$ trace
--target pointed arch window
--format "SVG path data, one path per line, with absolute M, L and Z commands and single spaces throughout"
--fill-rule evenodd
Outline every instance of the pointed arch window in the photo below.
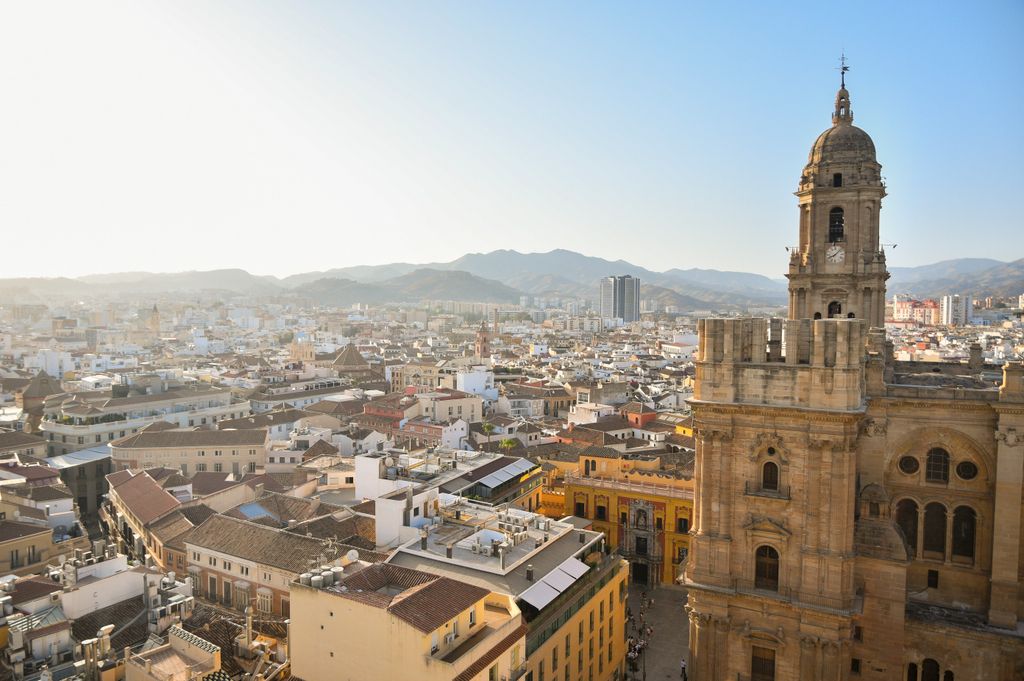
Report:
M 829 243 L 838 243 L 845 241 L 844 230 L 844 212 L 842 208 L 838 207 L 834 207 L 829 211 L 828 236 Z
M 935 659 L 927 658 L 922 662 L 921 669 L 921 681 L 940 681 L 939 666 L 938 662 Z

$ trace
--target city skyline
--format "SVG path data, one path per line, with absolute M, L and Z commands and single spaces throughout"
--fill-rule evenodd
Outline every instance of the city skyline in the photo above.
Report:
M 66 9 L 56 20 L 33 5 L 5 8 L 0 55 L 14 67 L 8 78 L 11 105 L 0 113 L 0 178 L 9 197 L 0 207 L 11 251 L 30 254 L 44 236 L 75 254 L 61 259 L 20 258 L 5 265 L 4 276 L 74 276 L 95 272 L 204 270 L 232 267 L 279 275 L 360 264 L 444 261 L 465 253 L 511 248 L 527 253 L 567 248 L 660 271 L 678 266 L 750 271 L 778 278 L 787 259 L 779 244 L 797 221 L 794 192 L 810 138 L 826 128 L 843 49 L 853 65 L 848 82 L 857 123 L 876 139 L 891 194 L 886 198 L 882 242 L 900 244 L 891 264 L 913 266 L 961 256 L 1015 259 L 1024 253 L 1024 240 L 1011 204 L 987 199 L 1009 194 L 1024 178 L 1016 159 L 1024 148 L 1024 137 L 1004 119 L 1021 106 L 1019 90 L 1004 88 L 1024 51 L 1016 37 L 1024 12 L 1012 3 L 937 11 L 922 5 L 887 9 L 887 24 L 879 26 L 869 10 L 853 16 L 836 7 L 799 15 L 753 7 L 727 22 L 711 8 L 653 6 L 630 12 L 569 6 L 522 14 L 499 8 L 333 6 L 312 3 L 293 8 L 233 3 L 209 7 L 106 5 Z M 287 234 L 297 250 L 291 258 L 266 245 Z M 996 238 L 965 241 L 962 235 L 985 224 Z

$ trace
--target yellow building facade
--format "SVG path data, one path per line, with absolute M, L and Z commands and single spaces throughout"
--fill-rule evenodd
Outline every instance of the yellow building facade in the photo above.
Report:
M 668 471 L 623 468 L 608 465 L 604 470 L 592 471 L 588 474 L 577 471 L 567 473 L 564 479 L 565 514 L 592 520 L 594 530 L 605 533 L 611 546 L 630 563 L 630 570 L 633 582 L 651 586 L 674 583 L 689 552 L 689 530 L 692 523 L 693 505 L 693 481 Z
M 446 578 L 388 564 L 375 564 L 367 567 L 348 565 L 338 582 L 324 587 L 321 576 L 316 584 L 305 584 L 298 580 L 292 585 L 291 654 L 293 675 L 306 681 L 364 681 L 370 679 L 414 679 L 426 681 L 487 681 L 522 677 L 525 665 L 525 629 L 519 609 L 510 597 Z
M 527 654 L 526 681 L 611 681 L 624 678 L 626 646 L 626 603 L 629 564 L 616 554 L 606 555 L 596 552 L 586 560 L 592 571 L 575 591 L 565 593 L 551 605 L 529 620 L 526 647 Z

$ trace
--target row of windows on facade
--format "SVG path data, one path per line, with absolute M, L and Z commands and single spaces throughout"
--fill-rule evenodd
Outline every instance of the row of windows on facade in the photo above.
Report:
M 927 503 L 923 510 L 923 517 L 917 502 L 911 499 L 903 499 L 896 503 L 895 520 L 904 535 L 911 557 L 933 558 L 942 559 L 946 558 L 948 510 L 946 506 L 938 502 Z M 973 561 L 976 549 L 977 513 L 973 508 L 963 505 L 955 508 L 952 514 L 952 530 L 950 538 L 950 557 Z M 762 468 L 761 489 L 767 491 L 779 491 L 778 466 L 772 462 L 766 462 Z M 924 528 L 920 547 L 918 543 L 918 528 L 922 523 Z M 873 515 L 877 515 L 877 506 L 872 503 Z
M 944 484 L 948 483 L 950 479 L 950 467 L 951 459 L 949 453 L 944 449 L 936 447 L 929 450 L 925 458 L 925 481 Z M 977 477 L 979 470 L 974 462 L 967 460 L 958 462 L 955 468 L 956 476 L 965 481 L 970 481 Z M 918 473 L 920 469 L 920 463 L 917 457 L 907 455 L 900 458 L 898 465 L 899 470 L 906 475 L 913 475 Z
M 604 600 L 599 602 L 599 623 L 596 628 L 598 635 L 597 647 L 599 651 L 606 650 L 608 664 L 612 662 L 613 658 L 615 617 L 613 613 L 614 605 L 614 593 L 608 593 L 608 643 L 606 648 L 603 624 L 605 613 Z M 588 614 L 589 627 L 588 654 L 590 660 L 595 659 L 595 645 L 593 635 L 595 631 L 595 613 L 592 608 Z M 585 639 L 584 626 L 584 621 L 580 620 L 578 624 L 578 635 L 577 668 L 579 672 L 583 672 L 583 644 Z M 563 656 L 565 663 L 565 678 L 569 678 L 570 674 L 571 644 L 571 634 L 565 634 Z M 559 664 L 559 646 L 555 645 L 552 649 L 550 669 L 552 670 L 552 681 L 557 681 L 557 675 Z M 540 660 L 538 666 L 538 681 L 546 681 L 545 670 L 545 660 Z M 603 672 L 604 664 L 603 656 L 599 652 L 597 656 L 599 673 Z M 593 670 L 592 661 L 590 665 L 591 677 Z M 527 675 L 528 679 L 532 678 L 532 673 Z
M 248 605 L 251 601 L 247 589 L 234 588 L 232 583 L 226 579 L 221 582 L 222 586 L 218 595 L 218 579 L 214 576 L 209 576 L 208 591 L 203 596 L 208 600 L 230 607 L 234 604 L 241 609 Z M 256 592 L 256 610 L 262 613 L 269 614 L 273 612 L 273 598 L 271 594 Z M 287 615 L 288 605 L 288 599 L 282 599 L 282 613 Z
M 950 471 L 950 455 L 946 450 L 939 448 L 932 448 L 926 456 L 925 475 L 926 482 L 948 484 Z M 776 463 L 770 461 L 762 464 L 761 477 L 761 489 L 765 491 L 779 491 L 780 469 Z M 958 463 L 955 469 L 957 476 L 964 481 L 970 481 L 978 476 L 978 468 L 976 464 L 967 460 Z M 900 471 L 908 475 L 916 474 L 920 469 L 920 464 L 917 458 L 909 455 L 901 458 L 898 464 Z
M 12 549 L 10 552 L 10 558 L 9 569 L 13 570 L 25 566 L 34 564 L 41 561 L 41 555 L 33 544 L 28 550 L 26 558 L 23 563 L 20 549 Z
M 234 567 L 233 562 L 226 560 L 217 558 L 213 556 L 208 556 L 207 560 L 209 567 L 217 568 L 225 572 L 232 572 Z M 238 565 L 238 573 L 243 576 L 249 576 L 250 572 L 250 567 L 243 565 Z M 268 583 L 272 581 L 273 577 L 271 573 L 263 572 L 262 579 L 264 583 Z M 197 563 L 201 562 L 201 554 L 198 552 L 192 552 L 192 560 Z
M 213 450 L 213 456 L 223 456 L 223 450 Z M 251 449 L 247 451 L 249 455 L 252 456 L 256 455 L 257 450 Z M 206 456 L 206 450 L 198 450 L 198 456 Z M 231 450 L 231 456 L 238 456 L 238 450 Z
M 755 550 L 755 578 L 754 585 L 755 589 L 770 591 L 779 591 L 779 576 L 780 556 L 777 550 L 769 545 L 762 545 Z M 927 588 L 939 589 L 939 570 L 928 570 L 927 575 Z
M 195 463 L 195 472 L 208 472 L 208 465 L 204 462 Z M 255 461 L 249 461 L 245 467 L 247 473 L 255 473 L 257 466 Z M 213 468 L 213 472 L 224 472 L 224 464 L 217 462 L 212 464 Z M 188 464 L 182 463 L 180 468 L 183 475 L 188 475 Z M 232 464 L 232 473 L 240 473 L 239 467 L 237 461 Z
M 649 519 L 645 511 L 641 510 L 634 513 L 634 521 L 632 526 L 639 529 L 650 529 Z M 689 533 L 689 518 L 676 518 L 676 533 Z M 596 505 L 595 510 L 595 519 L 599 521 L 608 521 L 607 507 L 603 505 Z M 580 517 L 586 517 L 586 502 L 576 501 L 575 506 L 575 516 Z M 621 510 L 619 520 L 620 525 L 629 526 L 628 512 Z M 661 532 L 664 528 L 662 517 L 656 516 L 654 520 L 654 529 Z
M 108 441 L 112 441 L 117 437 L 125 437 L 128 429 L 119 431 L 113 430 L 106 433 Z M 103 441 L 103 433 L 94 435 L 94 443 L 100 443 Z M 47 435 L 48 441 L 56 441 L 56 437 L 54 433 L 48 431 Z M 85 436 L 77 436 L 77 443 L 81 445 L 85 443 Z M 62 443 L 68 443 L 68 436 L 62 433 L 61 438 Z M 232 413 L 222 418 L 233 419 L 237 416 Z M 201 418 L 201 425 L 207 425 L 207 417 Z M 189 419 L 189 426 L 196 426 L 194 419 Z M 130 430 L 132 434 L 138 434 L 138 427 Z M 211 417 L 213 423 L 217 423 L 218 417 Z

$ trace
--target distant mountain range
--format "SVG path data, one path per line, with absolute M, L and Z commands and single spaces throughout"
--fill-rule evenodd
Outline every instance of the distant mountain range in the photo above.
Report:
M 752 306 L 783 305 L 786 301 L 786 281 L 750 273 L 691 268 L 655 272 L 621 260 L 611 261 L 561 249 L 543 253 L 521 253 L 511 250 L 468 254 L 450 262 L 422 264 L 398 263 L 374 266 L 359 266 L 304 273 L 282 278 L 253 275 L 241 269 L 164 273 L 128 272 L 69 278 L 0 279 L 0 302 L 45 302 L 54 298 L 104 296 L 151 296 L 155 294 L 199 294 L 226 297 L 234 295 L 301 298 L 328 305 L 348 306 L 353 303 L 419 302 L 426 300 L 451 300 L 516 303 L 521 295 L 596 298 L 600 277 L 629 274 L 642 279 L 642 296 L 684 311 L 700 309 L 738 309 Z M 949 292 L 1003 296 L 1024 293 L 1024 259 L 1007 263 L 996 260 L 963 258 L 917 267 L 894 267 L 887 288 L 889 293 L 907 293 L 922 297 L 936 297 Z

